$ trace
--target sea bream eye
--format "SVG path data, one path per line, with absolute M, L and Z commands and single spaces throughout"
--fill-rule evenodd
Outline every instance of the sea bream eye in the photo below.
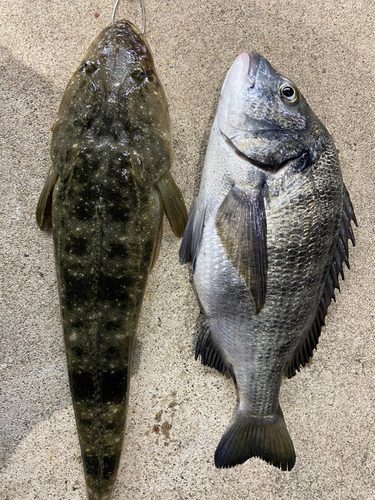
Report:
M 283 101 L 290 104 L 294 103 L 298 101 L 298 92 L 296 88 L 290 84 L 285 84 L 280 87 L 280 95 Z

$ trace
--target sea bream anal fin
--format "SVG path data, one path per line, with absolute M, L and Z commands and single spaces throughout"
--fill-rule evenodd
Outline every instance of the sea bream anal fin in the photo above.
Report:
M 218 211 L 216 218 L 216 227 L 222 243 L 228 257 L 239 276 L 243 277 L 253 296 L 257 314 L 263 308 L 266 297 L 268 263 L 267 252 L 267 226 L 264 199 L 264 182 L 260 182 L 256 187 L 246 191 L 234 185 L 225 198 Z
M 202 324 L 199 330 L 195 350 L 195 359 L 197 360 L 200 355 L 202 364 L 211 368 L 214 368 L 224 375 L 231 376 L 235 379 L 232 365 L 226 363 L 217 347 L 214 344 L 210 330 L 208 321 L 206 319 Z
M 297 347 L 290 362 L 286 365 L 284 373 L 288 378 L 292 377 L 303 367 L 308 363 L 309 359 L 313 356 L 313 352 L 318 343 L 322 327 L 325 323 L 325 317 L 332 298 L 335 300 L 334 288 L 340 290 L 339 283 L 339 273 L 344 280 L 343 268 L 342 264 L 344 261 L 349 269 L 349 261 L 348 240 L 350 239 L 354 247 L 355 245 L 355 240 L 351 225 L 352 220 L 356 226 L 358 226 L 349 194 L 344 184 L 343 187 L 343 210 L 341 224 L 335 243 L 335 248 L 332 253 L 333 255 L 332 261 L 327 274 L 326 281 L 316 315 L 311 327 L 307 335 Z
M 157 187 L 163 201 L 164 209 L 173 231 L 177 237 L 182 237 L 187 221 L 187 213 L 184 201 L 180 190 L 176 184 L 171 174 L 167 172 L 157 181 Z
M 58 174 L 55 170 L 53 164 L 48 173 L 47 178 L 38 201 L 36 212 L 36 220 L 38 225 L 40 229 L 44 230 L 48 230 L 52 228 L 52 198 L 53 190 L 58 178 Z
M 181 264 L 185 264 L 191 261 L 193 270 L 194 272 L 195 262 L 200 244 L 202 236 L 203 229 L 206 210 L 206 203 L 202 198 L 198 197 L 190 213 L 182 239 L 179 252 L 179 259 Z

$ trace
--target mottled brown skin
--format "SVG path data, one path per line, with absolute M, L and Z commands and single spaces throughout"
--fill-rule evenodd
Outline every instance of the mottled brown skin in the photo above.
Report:
M 55 246 L 55 255 L 70 384 L 89 497 L 93 500 L 109 499 L 115 482 L 123 442 L 133 345 L 148 274 L 157 256 L 162 234 L 162 220 L 165 209 L 175 233 L 181 237 L 186 221 L 186 210 L 179 190 L 168 172 L 172 163 L 172 151 L 168 109 L 163 89 L 156 74 L 151 54 L 146 42 L 136 28 L 126 21 L 121 21 L 104 30 L 91 45 L 82 63 L 72 77 L 65 91 L 54 127 L 51 148 L 52 167 L 38 204 L 37 221 L 41 228 L 48 227 L 52 196 L 52 222 Z

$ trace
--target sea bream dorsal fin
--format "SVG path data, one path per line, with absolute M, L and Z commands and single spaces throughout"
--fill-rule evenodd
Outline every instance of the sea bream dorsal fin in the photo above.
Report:
M 293 377 L 300 368 L 305 366 L 313 355 L 313 352 L 318 343 L 322 327 L 325 323 L 325 317 L 332 298 L 335 300 L 334 288 L 340 290 L 338 278 L 340 273 L 344 280 L 343 261 L 349 269 L 349 261 L 348 240 L 350 239 L 354 247 L 355 245 L 355 240 L 351 225 L 352 220 L 357 227 L 357 222 L 349 194 L 344 184 L 343 186 L 343 210 L 340 228 L 334 244 L 335 247 L 332 252 L 333 257 L 327 275 L 325 284 L 315 318 L 307 335 L 297 347 L 290 362 L 285 367 L 284 374 L 289 378 Z
M 254 300 L 257 314 L 263 308 L 266 298 L 268 260 L 267 255 L 267 226 L 264 199 L 265 182 L 261 182 L 252 189 L 244 190 L 234 185 L 225 198 L 218 211 L 216 218 L 216 227 L 223 246 L 238 275 L 244 278 L 246 283 L 250 290 Z

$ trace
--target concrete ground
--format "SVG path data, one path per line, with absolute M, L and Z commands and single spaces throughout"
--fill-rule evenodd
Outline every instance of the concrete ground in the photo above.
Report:
M 331 306 L 312 365 L 282 385 L 280 402 L 297 452 L 297 464 L 291 472 L 282 472 L 255 458 L 231 470 L 216 470 L 213 461 L 214 450 L 237 405 L 233 382 L 194 361 L 193 350 L 199 309 L 187 268 L 179 265 L 177 254 L 179 245 L 166 221 L 160 258 L 149 280 L 137 338 L 125 445 L 113 500 L 246 499 L 320 499 L 375 500 L 375 429 L 374 254 L 375 218 L 374 173 L 375 3 L 362 0 L 284 0 L 241 1 L 146 0 L 148 37 L 169 102 L 175 149 L 174 175 L 190 208 L 197 193 L 208 136 L 224 75 L 239 52 L 255 50 L 266 56 L 276 69 L 294 80 L 334 137 L 340 152 L 343 175 L 355 208 L 359 224 L 356 247 L 350 251 L 351 265 L 336 303 Z M 81 500 L 86 498 L 81 462 L 69 391 L 61 327 L 51 236 L 38 231 L 33 214 L 49 165 L 50 130 L 65 86 L 93 38 L 109 23 L 113 0 L 14 0 L 1 2 L 0 41 L 0 190 L 0 288 L 1 292 L 0 365 L 0 500 Z M 117 18 L 126 17 L 140 25 L 140 10 L 137 0 L 121 1 Z

